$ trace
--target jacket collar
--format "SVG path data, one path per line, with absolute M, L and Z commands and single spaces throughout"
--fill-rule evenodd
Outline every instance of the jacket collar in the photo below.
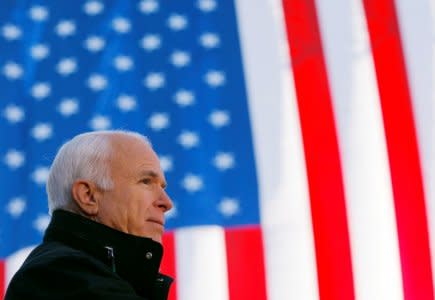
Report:
M 93 256 L 106 264 L 116 273 L 122 278 L 130 283 L 139 295 L 167 294 L 172 278 L 158 273 L 163 253 L 163 248 L 161 244 L 150 239 L 127 234 L 111 228 L 74 213 L 61 210 L 57 210 L 53 212 L 51 221 L 46 231 L 43 242 L 58 241 L 74 248 L 85 252 Z

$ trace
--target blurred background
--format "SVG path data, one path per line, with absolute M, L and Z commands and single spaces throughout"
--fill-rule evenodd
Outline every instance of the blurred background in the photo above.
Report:
M 81 0 L 76 1 L 0 0 L 0 295 L 4 292 L 9 280 L 33 247 L 39 243 L 49 222 L 45 185 L 50 165 L 60 145 L 81 132 L 110 129 L 135 130 L 149 137 L 159 157 L 168 182 L 168 192 L 176 205 L 167 215 L 167 231 L 164 238 L 165 252 L 161 271 L 177 278 L 169 296 L 171 300 L 311 299 L 315 300 L 434 299 L 435 211 L 435 43 L 435 2 L 431 0 L 281 0 L 215 0 L 161 1 Z

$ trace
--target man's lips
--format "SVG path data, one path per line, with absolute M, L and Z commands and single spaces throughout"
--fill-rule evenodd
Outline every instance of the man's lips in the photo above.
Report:
M 155 219 L 148 219 L 147 221 L 149 222 L 156 223 L 162 226 L 164 226 L 164 221 L 159 220 Z

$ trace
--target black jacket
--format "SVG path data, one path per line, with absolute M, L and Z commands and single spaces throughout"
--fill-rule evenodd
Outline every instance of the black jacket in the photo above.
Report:
M 113 229 L 73 213 L 60 210 L 53 212 L 52 219 L 46 231 L 42 244 L 35 248 L 15 275 L 10 283 L 4 300 L 32 299 L 36 300 L 67 299 L 104 299 L 108 300 L 123 299 L 142 299 L 155 300 L 166 299 L 172 279 L 158 272 L 163 252 L 161 244 L 150 239 L 133 236 Z

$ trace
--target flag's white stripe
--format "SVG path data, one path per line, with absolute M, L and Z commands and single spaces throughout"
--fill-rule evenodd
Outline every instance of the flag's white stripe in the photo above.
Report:
M 30 247 L 23 248 L 15 252 L 9 256 L 7 258 L 5 264 L 5 270 L 6 274 L 5 279 L 5 286 L 6 288 L 13 276 L 18 270 L 21 266 L 27 257 L 35 247 L 36 246 L 28 246 Z
M 198 227 L 179 229 L 175 231 L 175 241 L 176 249 L 175 253 L 177 276 L 177 300 L 201 300 L 205 299 L 212 300 L 225 300 L 229 299 L 228 292 L 227 265 L 226 256 L 225 237 L 224 230 L 217 226 L 202 226 Z
M 363 6 L 359 0 L 346 1 L 334 0 L 327 1 L 317 0 L 316 2 L 332 96 L 337 126 L 342 161 L 349 225 L 356 299 L 361 300 L 403 299 L 399 252 L 391 182 L 382 117 L 374 67 Z
M 267 287 L 269 300 L 288 299 L 318 299 L 317 277 L 316 273 L 314 247 L 304 158 L 294 86 L 290 66 L 281 2 L 276 0 L 268 1 L 236 0 L 246 82 L 248 94 L 259 185 L 261 216 L 265 245 Z
M 425 192 L 431 250 L 432 264 L 432 271 L 434 274 L 435 268 L 435 42 L 435 2 L 431 0 L 419 1 L 396 0 L 396 9 L 401 33 L 402 45 L 407 71 L 413 107 L 414 117 L 417 131 Z

